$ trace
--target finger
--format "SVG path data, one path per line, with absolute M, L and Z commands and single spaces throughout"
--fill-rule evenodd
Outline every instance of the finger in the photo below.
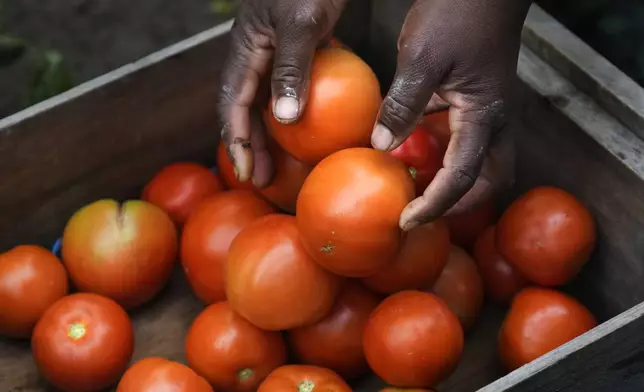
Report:
M 217 104 L 217 109 L 221 123 L 221 133 L 238 180 L 244 182 L 252 178 L 253 171 L 253 154 L 251 144 L 251 121 L 250 110 L 255 99 L 262 76 L 267 72 L 272 54 L 270 47 L 270 40 L 261 34 L 254 31 L 249 23 L 244 23 L 242 18 L 242 22 L 234 25 L 231 34 L 231 46 L 227 61 L 222 72 L 222 84 Z
M 272 75 L 273 116 L 280 122 L 286 124 L 295 122 L 304 110 L 308 96 L 308 89 L 311 65 L 315 52 L 321 41 L 331 30 L 325 27 L 330 25 L 328 13 L 319 8 L 301 7 L 295 7 L 295 11 L 278 25 L 275 58 Z
M 443 163 L 444 167 L 439 171 L 422 196 L 412 201 L 404 210 L 400 218 L 400 225 L 404 230 L 408 230 L 421 224 L 432 221 L 441 216 L 467 193 L 471 189 L 479 175 L 483 164 L 494 125 L 497 121 L 501 108 L 496 103 L 477 109 L 464 110 L 455 106 L 450 108 L 450 126 L 452 134 Z
M 270 154 L 267 149 L 266 141 L 266 133 L 264 129 L 264 124 L 262 120 L 261 108 L 254 108 L 251 113 L 251 142 L 253 154 L 253 168 L 252 181 L 254 186 L 260 189 L 269 185 L 274 171 L 273 164 Z
M 424 115 L 428 115 L 445 110 L 449 108 L 449 103 L 442 98 L 435 92 L 431 97 L 429 102 L 426 106 L 424 110 Z

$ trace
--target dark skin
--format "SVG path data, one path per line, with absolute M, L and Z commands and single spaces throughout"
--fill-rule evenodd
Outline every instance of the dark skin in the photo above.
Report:
M 514 162 L 514 147 L 509 125 L 521 31 L 531 0 L 416 0 L 409 11 L 399 37 L 397 69 L 392 85 L 383 101 L 371 140 L 374 148 L 385 151 L 392 150 L 403 142 L 423 115 L 449 107 L 451 137 L 442 168 L 422 196 L 412 201 L 401 214 L 400 225 L 404 231 L 447 214 L 468 211 L 512 183 Z M 244 0 L 232 31 L 230 53 L 222 77 L 223 82 L 217 107 L 222 123 L 222 134 L 240 182 L 251 180 L 259 187 L 268 185 L 274 169 L 265 148 L 265 135 L 260 114 L 272 94 L 274 117 L 285 124 L 295 122 L 306 107 L 310 65 L 316 49 L 327 44 L 335 24 L 348 0 Z

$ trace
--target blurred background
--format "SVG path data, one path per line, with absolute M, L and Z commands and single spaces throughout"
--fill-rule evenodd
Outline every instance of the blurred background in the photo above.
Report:
M 206 29 L 233 16 L 240 0 L 190 0 L 178 1 L 156 0 L 0 0 L 0 118 L 66 90 L 74 86 Z M 539 4 L 580 37 L 643 86 L 644 84 L 644 2 L 632 0 L 537 0 Z

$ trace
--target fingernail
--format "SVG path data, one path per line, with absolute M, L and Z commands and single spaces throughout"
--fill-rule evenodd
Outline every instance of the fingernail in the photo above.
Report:
M 274 113 L 275 117 L 279 120 L 291 121 L 296 119 L 299 111 L 299 103 L 297 99 L 293 97 L 286 96 L 280 98 L 276 101 L 274 109 Z
M 387 151 L 392 144 L 394 139 L 391 131 L 381 124 L 377 124 L 372 134 L 371 139 L 372 146 L 377 149 L 383 151 Z

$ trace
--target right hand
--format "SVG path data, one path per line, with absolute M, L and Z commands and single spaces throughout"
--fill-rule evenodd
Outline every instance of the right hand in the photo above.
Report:
M 316 49 L 327 44 L 331 37 L 333 28 L 348 0 L 246 0 L 242 3 L 231 32 L 230 52 L 222 74 L 222 84 L 217 104 L 218 115 L 222 122 L 221 132 L 230 159 L 234 166 L 237 179 L 242 182 L 252 180 L 254 185 L 261 188 L 269 184 L 273 171 L 271 159 L 266 149 L 262 115 L 266 104 L 272 95 L 272 113 L 279 122 L 286 123 L 295 122 L 303 112 L 307 102 L 310 68 Z M 266 78 L 271 70 L 270 91 Z

